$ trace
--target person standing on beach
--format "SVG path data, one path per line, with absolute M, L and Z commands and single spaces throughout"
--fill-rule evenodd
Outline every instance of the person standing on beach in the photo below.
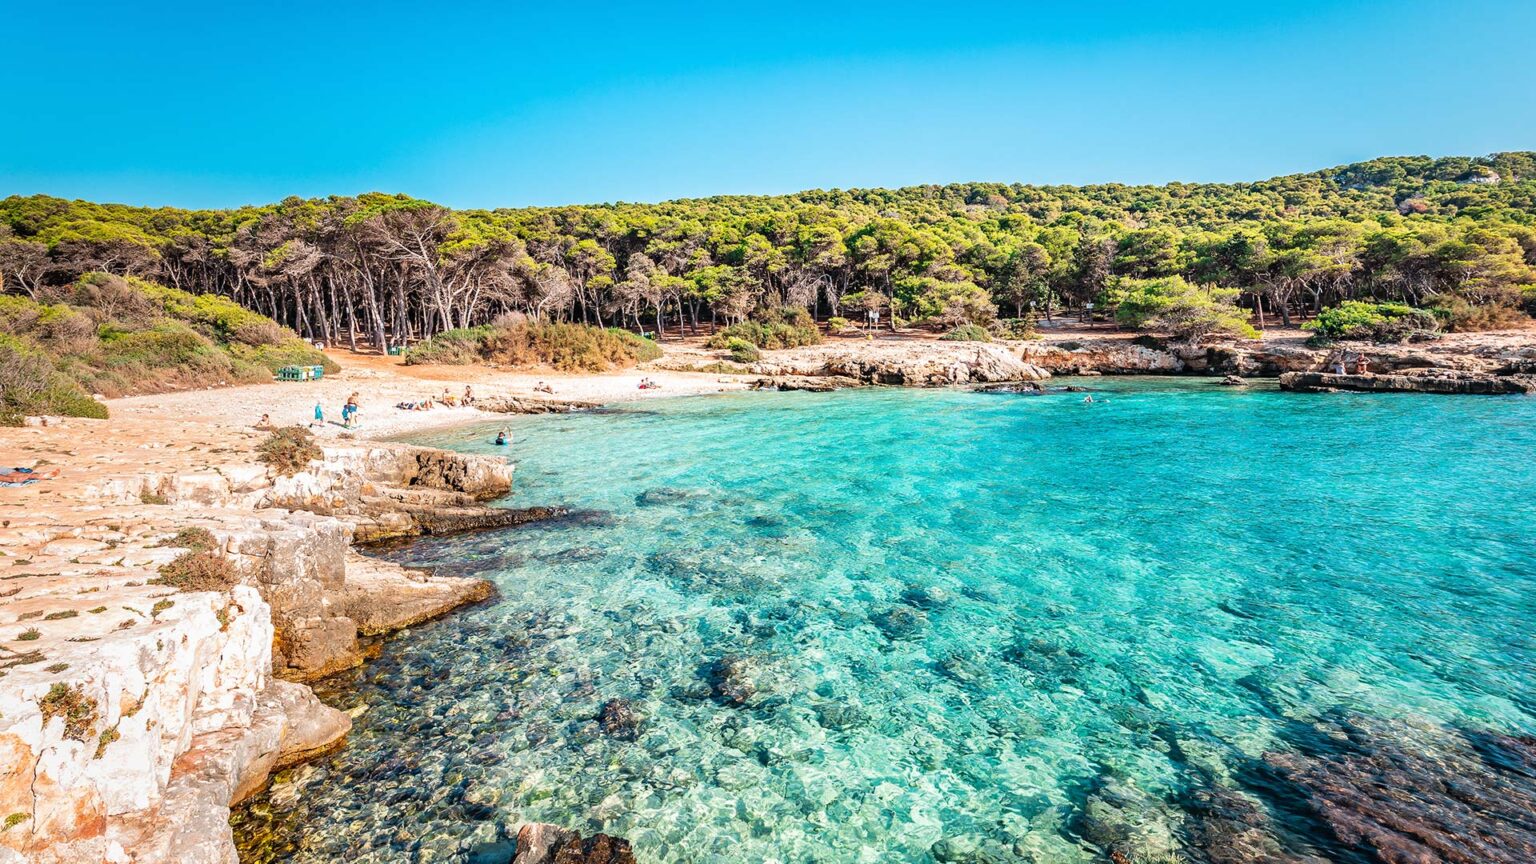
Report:
M 311 425 L 316 426 L 324 426 L 324 417 L 323 406 L 318 400 L 314 408 L 314 418 Z

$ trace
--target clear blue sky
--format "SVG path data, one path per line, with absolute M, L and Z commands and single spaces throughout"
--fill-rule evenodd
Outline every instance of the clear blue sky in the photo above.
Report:
M 1338 0 L 1334 2 L 956 2 L 665 4 L 305 2 L 45 3 L 0 0 L 6 70 L 0 104 L 0 195 L 37 192 L 126 203 L 219 206 L 375 190 L 408 193 L 455 206 L 518 206 L 974 180 L 1081 183 L 1251 180 L 1383 155 L 1449 155 L 1536 148 L 1536 3 L 1531 0 Z

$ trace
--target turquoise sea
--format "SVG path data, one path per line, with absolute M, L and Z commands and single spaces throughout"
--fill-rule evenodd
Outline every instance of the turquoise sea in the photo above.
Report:
M 1150 861 L 1191 860 L 1189 795 L 1200 788 L 1232 788 L 1260 804 L 1274 843 L 1325 860 L 1355 860 L 1261 771 L 1266 756 L 1295 750 L 1297 731 L 1343 715 L 1412 728 L 1532 734 L 1536 721 L 1536 398 L 1309 395 L 1218 387 L 1209 380 L 1095 380 L 1093 405 L 1074 392 L 1033 396 L 911 389 L 747 394 L 655 401 L 589 413 L 512 419 L 517 486 L 507 506 L 568 505 L 574 518 L 501 532 L 428 540 L 384 553 L 397 561 L 495 580 L 501 599 L 390 639 L 378 660 L 325 695 L 360 714 L 346 750 L 288 774 L 235 824 L 249 861 L 507 861 L 509 831 L 526 819 L 628 837 L 642 862 L 1103 862 L 1115 842 Z M 627 699 L 641 720 L 633 736 L 607 734 L 596 719 L 609 699 Z M 490 454 L 495 425 L 437 435 L 419 442 Z

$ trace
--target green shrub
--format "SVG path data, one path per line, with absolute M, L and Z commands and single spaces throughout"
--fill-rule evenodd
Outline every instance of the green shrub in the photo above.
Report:
M 93 398 L 68 376 L 57 370 L 49 356 L 34 343 L 22 338 L 0 335 L 0 425 L 19 425 L 28 415 L 55 415 L 105 419 L 108 415 L 107 407 Z
M 652 339 L 622 328 L 607 328 L 606 332 L 627 346 L 636 362 L 648 362 L 658 359 L 663 356 L 663 349 Z
M 448 330 L 409 348 L 404 355 L 404 364 L 409 365 L 468 365 L 483 359 L 483 353 L 486 337 L 493 331 L 489 325 L 472 328 Z
M 1432 332 L 1439 328 L 1434 315 L 1427 311 L 1396 303 L 1371 303 L 1359 301 L 1346 301 L 1336 306 L 1323 309 L 1315 320 L 1306 323 L 1302 327 L 1314 331 L 1316 340 L 1322 342 L 1339 339 L 1364 340 L 1379 342 L 1402 342 L 1417 333 Z
M 1040 338 L 1033 318 L 1010 318 L 1008 319 L 999 319 L 994 322 L 989 332 L 1000 338 L 1018 340 L 1031 340 Z
M 737 363 L 750 363 L 761 359 L 761 352 L 757 346 L 743 339 L 733 337 L 727 340 L 726 348 L 729 352 L 730 359 Z
M 324 453 L 314 442 L 313 435 L 305 428 L 298 426 L 290 426 L 274 430 L 257 448 L 258 458 L 280 476 L 291 476 L 305 469 L 311 461 L 321 459 Z
M 42 354 L 65 380 L 49 382 L 47 400 L 60 407 L 33 412 L 104 416 L 105 409 L 83 394 L 95 392 L 111 396 L 264 381 L 283 365 L 320 365 L 333 372 L 340 368 L 288 329 L 223 297 L 190 294 L 133 278 L 92 272 L 54 294 L 67 302 L 41 303 L 18 297 L 0 296 L 0 334 L 20 339 Z M 48 381 L 44 376 L 33 375 L 33 382 Z M 15 417 L 13 410 L 0 416 Z
M 990 336 L 985 328 L 976 324 L 963 324 L 953 328 L 944 334 L 940 338 L 947 341 L 960 341 L 987 342 L 991 341 Z
M 1426 302 L 1426 311 L 1432 314 L 1441 328 L 1450 332 L 1470 332 L 1516 328 L 1531 323 L 1527 314 L 1519 309 L 1494 303 L 1484 304 L 1474 304 L 1457 295 L 1443 294 L 1430 297 Z
M 844 330 L 850 328 L 851 324 L 847 318 L 839 316 L 833 316 L 827 320 L 827 326 L 829 331 L 836 333 Z
M 181 530 L 174 535 L 155 544 L 156 547 L 170 547 L 183 548 L 193 551 L 207 551 L 217 548 L 218 542 L 211 532 L 199 525 Z
M 1115 315 L 1119 323 L 1138 329 L 1155 329 L 1169 332 L 1177 339 L 1195 339 L 1215 335 L 1258 338 L 1259 334 L 1248 322 L 1246 314 L 1235 306 L 1238 290 L 1192 285 L 1179 276 L 1152 279 L 1125 279 L 1120 282 L 1117 292 L 1120 296 Z
M 818 344 L 822 341 L 821 331 L 816 326 L 808 311 L 798 307 L 786 307 L 775 310 L 764 311 L 751 320 L 730 325 L 707 339 L 706 346 L 715 349 L 729 348 L 731 339 L 739 339 L 760 348 L 770 350 Z
M 45 724 L 55 717 L 63 717 L 65 722 L 64 736 L 75 740 L 84 742 L 98 720 L 98 705 L 95 699 L 88 697 L 81 686 L 58 683 L 53 685 L 49 691 L 38 703 Z
M 189 592 L 209 591 L 224 592 L 240 582 L 241 576 L 239 569 L 231 559 L 214 551 L 187 551 L 158 569 L 159 577 L 149 580 L 150 584 L 162 585 Z M 154 611 L 155 615 L 174 604 L 162 600 L 157 603 Z
M 707 339 L 706 346 L 715 349 L 728 348 L 731 339 L 738 339 L 749 343 L 759 348 L 771 350 L 818 344 L 822 341 L 822 335 L 806 310 L 797 307 L 764 313 L 759 318 L 730 325 Z
M 603 328 L 577 323 L 545 323 L 520 321 L 447 331 L 412 347 L 406 352 L 405 361 L 408 365 L 429 363 L 459 365 L 488 361 L 510 366 L 549 366 L 562 371 L 604 371 L 658 358 L 662 349 L 651 340 L 621 328 Z

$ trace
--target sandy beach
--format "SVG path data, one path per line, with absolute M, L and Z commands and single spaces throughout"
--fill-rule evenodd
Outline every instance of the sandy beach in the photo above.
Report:
M 387 438 L 424 430 L 494 419 L 500 415 L 472 408 L 435 406 L 429 411 L 399 410 L 397 403 L 434 399 L 446 393 L 458 398 L 469 385 L 477 398 L 508 397 L 538 401 L 551 400 L 606 403 L 746 389 L 754 377 L 631 368 L 607 373 L 562 373 L 550 371 L 511 371 L 479 366 L 404 365 L 399 358 L 334 350 L 326 352 L 343 370 L 312 382 L 285 382 L 112 399 L 107 401 L 113 420 L 188 421 L 219 429 L 251 429 L 267 414 L 273 426 L 312 425 L 316 402 L 323 407 L 326 423 L 311 430 L 322 437 L 349 434 L 358 439 Z M 354 429 L 340 425 L 342 405 L 356 392 L 361 410 Z M 640 389 L 641 380 L 648 378 L 661 386 L 656 389 Z M 534 390 L 541 382 L 553 388 L 552 394 Z

